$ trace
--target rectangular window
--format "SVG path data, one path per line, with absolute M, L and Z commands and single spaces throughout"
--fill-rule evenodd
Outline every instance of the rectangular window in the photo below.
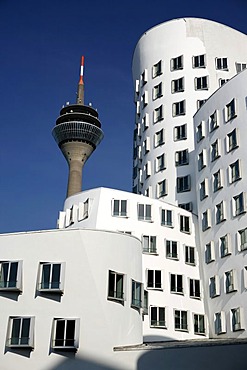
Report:
M 177 180 L 177 192 L 179 193 L 181 192 L 185 192 L 190 191 L 191 187 L 190 180 L 190 175 L 186 175 L 188 176 L 178 177 Z
M 153 91 L 153 100 L 155 100 L 161 97 L 162 97 L 163 94 L 162 89 L 162 83 L 161 81 L 158 85 L 154 86 Z
M 156 242 L 156 236 L 153 236 L 143 235 L 142 239 L 143 245 L 143 252 L 146 253 L 155 254 L 157 253 Z
M 124 300 L 124 274 L 118 273 L 114 271 L 109 270 L 108 285 L 108 299 L 110 299 L 122 301 Z
M 221 78 L 219 80 L 219 85 L 220 87 L 224 85 L 225 83 L 229 81 L 229 79 L 225 79 Z
M 148 93 L 149 92 L 145 91 L 141 98 L 142 108 L 145 108 L 147 106 L 148 102 Z
M 206 152 L 207 151 L 203 150 L 199 153 L 198 158 L 198 171 L 201 171 L 206 165 Z
M 233 215 L 236 216 L 240 215 L 246 212 L 246 208 L 245 193 L 241 193 L 233 197 L 233 203 L 234 207 L 233 211 Z
M 167 258 L 178 259 L 178 250 L 177 241 L 166 240 L 166 256 Z
M 172 80 L 171 89 L 172 93 L 183 92 L 184 90 L 184 77 L 174 80 Z
M 159 156 L 156 159 L 156 172 L 159 172 L 165 169 L 165 155 L 163 154 Z
M 194 314 L 194 333 L 196 334 L 200 334 L 204 335 L 206 333 L 205 326 L 205 316 L 200 314 Z
M 211 115 L 210 114 L 209 123 L 209 128 L 210 132 L 214 131 L 215 129 L 219 127 L 218 120 L 218 118 L 217 111 L 213 111 L 215 112 Z
M 217 334 L 221 334 L 226 332 L 226 325 L 225 312 L 221 311 L 222 312 L 215 313 L 215 333 Z
M 247 65 L 246 63 L 235 63 L 236 67 L 236 72 L 238 73 L 245 69 L 246 69 Z
M 247 228 L 246 228 L 242 230 L 240 230 L 238 231 L 240 239 L 240 251 L 246 250 L 247 248 Z
M 171 274 L 170 277 L 170 289 L 172 293 L 184 294 L 183 293 L 183 275 L 173 274 Z
M 177 102 L 173 103 L 172 108 L 173 113 L 173 117 L 183 115 L 185 115 L 186 111 L 185 104 L 185 100 L 184 100 Z
M 148 79 L 148 73 L 146 68 L 141 75 L 141 84 L 143 87 L 146 83 Z
M 166 327 L 165 316 L 165 307 L 159 307 L 151 306 L 150 309 L 150 326 L 153 327 L 157 327 L 164 328 Z
M 155 133 L 155 147 L 159 146 L 163 144 L 164 144 L 164 129 L 161 129 L 161 130 Z
M 199 298 L 201 297 L 200 280 L 194 279 L 190 279 L 190 297 L 193 298 Z
M 205 249 L 205 261 L 207 264 L 215 260 L 215 259 L 214 243 L 210 242 L 206 244 Z
M 17 291 L 21 291 L 22 289 L 22 261 L 0 261 L 0 290 Z
M 219 243 L 221 257 L 224 257 L 230 254 L 231 254 L 230 237 L 230 236 L 231 235 L 227 234 L 221 237 L 220 236 Z
M 189 246 L 185 246 L 185 263 L 193 265 L 195 265 L 195 247 Z
M 180 230 L 181 232 L 190 233 L 190 218 L 188 216 L 180 215 Z
M 154 110 L 154 123 L 156 123 L 162 120 L 163 118 L 163 105 L 160 106 L 155 109 Z
M 196 107 L 197 105 L 197 110 L 201 108 L 206 101 L 208 99 L 203 99 L 201 100 L 197 100 L 197 102 Z
M 184 140 L 187 139 L 187 124 L 182 124 L 184 125 L 176 126 L 174 129 L 174 141 Z
M 162 209 L 161 212 L 161 225 L 163 226 L 167 226 L 171 227 L 173 226 L 172 217 L 172 211 L 170 210 Z
M 147 113 L 143 116 L 142 121 L 143 131 L 145 131 L 149 126 L 149 114 Z
M 228 70 L 228 66 L 227 59 L 226 57 L 222 58 L 216 58 L 216 69 L 219 70 Z
M 203 55 L 193 56 L 192 60 L 193 62 L 193 68 L 205 68 L 206 66 L 206 56 L 204 53 Z
M 217 172 L 213 174 L 213 191 L 215 192 L 222 188 L 221 172 L 219 169 Z
M 205 136 L 205 123 L 202 121 L 197 127 L 196 134 L 197 132 L 197 142 L 200 142 Z
M 141 308 L 142 306 L 142 285 L 141 283 L 134 280 L 132 280 L 132 296 L 131 305 L 132 307 Z
M 151 205 L 149 204 L 138 204 L 138 220 L 145 221 L 152 221 L 151 214 Z
M 151 177 L 151 162 L 149 161 L 144 165 L 144 169 L 145 179 L 147 179 L 150 175 Z
M 195 80 L 195 90 L 207 90 L 209 88 L 208 77 L 209 76 L 204 76 L 200 77 L 196 77 Z
M 175 310 L 174 315 L 175 313 L 175 318 L 174 316 L 175 322 L 175 330 L 181 330 L 186 331 L 188 330 L 187 315 L 187 311 Z
M 147 288 L 158 289 L 162 289 L 162 275 L 161 270 L 147 270 Z
M 176 57 L 171 59 L 171 71 L 182 69 L 183 69 L 183 55 Z
M 113 199 L 112 202 L 112 214 L 113 216 L 122 217 L 127 217 L 127 200 L 121 200 Z
M 213 298 L 220 295 L 220 286 L 219 277 L 220 276 L 216 275 L 210 278 L 210 297 Z
M 216 220 L 216 224 L 218 224 L 225 220 L 224 204 L 223 201 L 221 202 L 220 203 L 216 205 L 216 216 L 215 214 Z
M 242 315 L 242 311 L 240 307 L 232 309 L 231 308 L 232 324 L 232 330 L 235 331 L 242 330 L 244 329 L 243 325 L 243 321 L 241 317 Z
M 238 160 L 231 164 L 230 163 L 229 170 L 229 177 L 230 183 L 236 182 L 237 181 L 241 179 L 240 162 L 239 160 Z
M 211 227 L 211 222 L 210 217 L 209 210 L 205 210 L 207 211 L 203 212 L 202 217 L 202 231 L 204 231 Z
M 150 137 L 147 137 L 145 141 L 144 142 L 144 154 L 147 154 L 150 150 Z
M 42 292 L 61 293 L 63 292 L 64 288 L 64 277 L 65 263 L 46 262 L 42 262 L 41 264 L 40 262 L 40 274 L 38 290 Z
M 216 159 L 220 157 L 220 151 L 219 144 L 219 140 L 217 139 L 211 146 L 211 160 L 212 162 L 216 160 Z
M 34 317 L 10 317 L 9 320 L 8 329 L 8 333 L 6 345 L 8 347 L 34 348 Z
M 153 77 L 154 78 L 162 74 L 162 61 L 160 60 L 159 62 L 153 65 L 152 73 Z
M 149 302 L 148 295 L 148 291 L 146 290 L 144 290 L 143 295 L 143 301 L 144 299 L 143 306 L 143 315 L 147 315 L 148 313 L 148 304 L 149 306 L 148 300 Z
M 189 164 L 189 156 L 188 149 L 186 149 L 179 151 L 175 152 L 175 165 L 177 166 L 181 166 Z
M 201 182 L 200 187 L 200 199 L 201 201 L 207 197 L 208 197 L 208 179 L 205 179 Z
M 189 203 L 179 203 L 178 206 L 179 207 L 190 212 L 192 212 L 193 208 L 193 206 L 192 202 L 187 202 Z
M 236 101 L 237 100 L 233 99 L 230 101 L 231 102 L 227 104 L 225 108 L 225 118 L 226 122 L 227 122 L 236 117 L 237 115 L 236 105 Z
M 227 151 L 229 152 L 237 148 L 238 146 L 238 139 L 237 134 L 237 130 L 236 128 L 228 134 L 227 135 Z
M 165 179 L 163 180 L 157 184 L 157 197 L 159 198 L 167 195 L 167 180 Z
M 226 289 L 226 293 L 230 293 L 236 290 L 235 273 L 234 269 L 229 271 L 225 272 L 225 279 Z
M 55 350 L 71 350 L 75 351 L 79 346 L 79 319 L 74 319 L 56 318 L 58 319 L 54 319 L 53 325 L 52 344 L 52 348 Z

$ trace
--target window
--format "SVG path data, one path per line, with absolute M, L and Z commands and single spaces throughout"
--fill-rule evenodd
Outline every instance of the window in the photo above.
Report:
M 144 290 L 143 297 L 144 297 L 143 300 L 144 298 L 143 307 L 143 315 L 147 315 L 148 313 L 148 291 Z
M 177 191 L 178 193 L 183 192 L 190 191 L 190 175 L 186 175 L 188 176 L 178 177 L 177 180 Z
M 209 210 L 205 210 L 207 211 L 203 212 L 202 217 L 202 231 L 204 231 L 211 227 L 211 221 L 210 217 Z
M 220 155 L 219 146 L 219 140 L 217 139 L 211 146 L 211 160 L 212 162 L 216 160 Z
M 226 325 L 225 312 L 221 311 L 222 312 L 215 313 L 215 330 L 216 334 L 221 334 L 226 332 Z
M 163 118 L 163 107 L 162 105 L 160 106 L 154 110 L 154 123 L 156 123 L 162 120 Z
M 221 257 L 224 257 L 230 254 L 231 254 L 230 241 L 230 236 L 231 235 L 227 234 L 223 236 L 221 236 L 219 241 L 220 251 Z
M 213 191 L 215 192 L 222 188 L 221 172 L 219 169 L 217 172 L 213 174 Z
M 171 59 L 171 71 L 182 69 L 183 69 L 183 55 L 176 57 Z
M 179 207 L 185 210 L 192 212 L 193 208 L 193 206 L 192 202 L 187 202 L 189 203 L 179 203 L 178 206 Z
M 8 328 L 8 332 L 6 346 L 9 347 L 16 347 L 33 348 L 34 346 L 34 317 L 10 317 L 9 320 Z
M 245 63 L 235 63 L 236 65 L 236 72 L 238 73 L 245 69 L 246 69 L 247 64 Z
M 161 270 L 147 270 L 147 288 L 158 289 L 162 289 L 162 275 Z
M 225 279 L 226 289 L 226 293 L 230 293 L 236 290 L 235 273 L 234 269 L 229 271 L 225 272 Z
M 184 77 L 174 80 L 172 80 L 172 82 L 171 89 L 172 93 L 183 92 L 184 90 Z
M 151 205 L 149 204 L 138 204 L 138 220 L 147 221 L 151 221 Z
M 157 184 L 157 197 L 159 198 L 164 196 L 167 195 L 167 180 L 165 179 L 163 180 Z
M 148 93 L 149 92 L 145 91 L 141 98 L 142 108 L 145 108 L 147 106 L 148 102 Z
M 185 246 L 185 263 L 193 265 L 195 265 L 195 248 L 191 246 Z
M 188 216 L 180 215 L 180 230 L 181 232 L 190 233 L 190 218 Z
M 141 84 L 142 86 L 145 85 L 148 79 L 147 78 L 147 73 L 148 75 L 147 70 L 146 68 L 141 75 Z
M 205 150 L 203 150 L 199 153 L 198 158 L 198 171 L 201 171 L 206 165 L 205 157 L 206 155 Z
M 193 62 L 193 68 L 205 68 L 206 66 L 206 62 L 205 57 L 207 56 L 203 55 L 199 55 L 197 56 L 193 56 L 192 60 Z
M 178 259 L 178 250 L 177 241 L 166 240 L 166 256 L 167 258 Z
M 219 281 L 219 277 L 220 276 L 216 275 L 210 278 L 210 297 L 213 298 L 220 295 L 220 288 Z
M 233 215 L 236 216 L 240 215 L 246 212 L 246 208 L 245 193 L 241 193 L 233 197 L 233 203 L 234 207 L 233 211 Z
M 209 86 L 207 85 L 209 85 L 208 80 L 208 76 L 204 76 L 200 77 L 196 77 L 195 80 L 195 90 L 207 90 Z
M 197 100 L 197 110 L 201 108 L 206 101 L 208 99 L 203 99 L 201 100 Z
M 244 228 L 246 229 L 240 230 L 238 231 L 240 239 L 240 250 L 242 251 L 247 249 L 247 228 Z
M 215 260 L 215 255 L 214 246 L 213 242 L 210 242 L 206 244 L 205 249 L 205 261 L 207 264 Z
M 161 73 L 162 75 L 162 61 L 160 60 L 159 62 L 153 65 L 153 69 L 152 70 L 153 74 L 153 78 L 154 78 L 160 75 Z
M 110 270 L 109 272 L 108 291 L 108 299 L 112 299 L 122 301 L 124 300 L 124 274 L 119 273 Z
M 162 128 L 161 130 L 155 133 L 155 147 L 159 146 L 163 144 L 164 144 L 164 131 Z
M 177 166 L 181 166 L 189 164 L 189 156 L 188 149 L 183 149 L 185 150 L 177 151 L 175 154 L 175 165 Z
M 208 179 L 205 179 L 201 182 L 200 187 L 200 199 L 201 201 L 207 197 L 208 195 Z
M 79 204 L 78 217 L 78 221 L 81 221 L 88 218 L 89 216 L 90 199 L 89 198 L 84 201 L 85 202 L 80 202 Z
M 156 254 L 157 253 L 156 242 L 156 236 L 153 236 L 143 235 L 142 242 L 143 240 L 143 252 L 152 254 Z
M 229 81 L 229 79 L 225 79 L 221 78 L 219 80 L 219 85 L 220 87 L 224 85 L 225 83 Z
M 112 215 L 114 216 L 123 217 L 127 217 L 127 200 L 121 200 L 113 199 L 112 203 L 113 203 Z
M 150 150 L 150 139 L 148 136 L 144 142 L 144 154 L 147 154 Z
M 228 70 L 228 67 L 227 58 L 223 57 L 225 58 L 216 58 L 216 69 L 221 70 Z
M 243 271 L 243 275 L 244 287 L 246 291 L 247 289 L 247 266 L 244 266 Z
M 132 307 L 141 308 L 142 306 L 142 285 L 141 283 L 134 280 L 132 280 L 132 296 L 131 305 Z
M 209 128 L 210 132 L 214 131 L 215 129 L 219 127 L 218 122 L 217 111 L 215 111 L 211 116 L 210 114 L 209 123 Z
M 194 333 L 197 334 L 203 334 L 203 336 L 206 332 L 205 327 L 205 316 L 200 314 L 194 314 Z
M 176 126 L 174 129 L 174 140 L 176 141 L 183 140 L 187 139 L 187 124 L 182 124 L 184 125 Z
M 153 100 L 155 100 L 159 98 L 163 95 L 162 90 L 162 83 L 161 81 L 158 85 L 154 86 L 153 91 Z
M 148 186 L 146 190 L 145 188 L 144 194 L 146 197 L 150 197 L 152 193 L 152 187 L 150 186 Z
M 232 183 L 241 179 L 240 167 L 240 163 L 238 159 L 237 161 L 236 161 L 229 166 L 230 183 Z
M 21 291 L 22 289 L 22 261 L 1 261 L 0 264 L 0 290 L 17 291 Z
M 136 104 L 136 114 L 139 118 L 140 114 L 140 101 L 137 101 Z
M 46 262 L 42 262 L 41 264 L 40 262 L 40 274 L 38 290 L 41 292 L 45 292 L 62 293 L 64 289 L 64 279 L 65 263 Z
M 232 99 L 231 102 L 226 105 L 225 112 L 225 118 L 226 122 L 227 122 L 236 117 L 237 116 L 236 105 L 236 100 L 234 99 Z
M 235 331 L 242 330 L 244 329 L 242 320 L 241 319 L 242 315 L 242 311 L 240 307 L 232 309 L 231 308 L 232 322 L 232 330 Z
M 205 136 L 205 127 L 204 122 L 201 122 L 197 127 L 197 131 L 196 129 L 197 135 L 197 142 L 200 142 Z
M 156 172 L 159 172 L 165 169 L 165 155 L 163 154 L 159 156 L 156 159 Z
M 147 179 L 150 175 L 151 177 L 151 163 L 149 160 L 144 166 L 145 179 Z
M 147 112 L 142 119 L 143 132 L 144 131 L 149 127 L 149 115 Z
M 188 330 L 187 317 L 187 311 L 175 310 L 175 330 L 183 330 L 187 331 Z
M 238 141 L 237 132 L 236 128 L 228 134 L 227 135 L 227 151 L 229 152 L 237 148 L 238 146 Z
M 200 284 L 200 280 L 192 279 L 190 279 L 190 297 L 195 298 L 200 298 L 201 296 Z
M 150 325 L 152 327 L 159 327 L 164 328 L 166 327 L 165 316 L 165 307 L 159 307 L 151 306 L 150 309 L 150 316 L 151 320 Z
M 216 205 L 216 224 L 218 224 L 225 220 L 224 209 L 224 205 L 223 201 L 221 202 L 220 203 Z
M 183 275 L 173 274 L 171 274 L 170 277 L 171 281 L 170 279 L 171 286 L 170 284 L 170 289 L 172 293 L 176 293 L 183 294 Z
M 173 117 L 181 115 L 185 115 L 186 111 L 185 110 L 185 100 L 184 100 L 182 101 L 181 101 L 173 103 L 172 108 L 173 113 Z
M 52 344 L 52 348 L 55 350 L 71 350 L 75 351 L 79 346 L 79 319 L 63 318 L 56 318 L 53 323 Z
M 170 210 L 162 209 L 161 212 L 161 225 L 163 226 L 167 226 L 171 227 L 173 226 L 172 219 L 172 211 Z
M 135 81 L 135 99 L 137 99 L 139 95 L 140 89 L 140 84 L 139 79 Z

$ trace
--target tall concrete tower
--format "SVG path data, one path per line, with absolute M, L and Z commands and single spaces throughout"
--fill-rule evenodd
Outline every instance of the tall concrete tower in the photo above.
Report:
M 102 139 L 104 135 L 101 129 L 101 124 L 99 120 L 97 111 L 90 106 L 84 105 L 84 84 L 83 80 L 84 58 L 82 55 L 81 62 L 80 77 L 78 86 L 77 99 L 76 104 L 71 104 L 67 103 L 66 106 L 61 109 L 60 114 L 56 121 L 56 125 L 53 129 L 52 134 L 68 163 L 69 167 L 69 172 L 67 192 L 67 197 L 72 195 L 81 191 L 82 185 L 82 169 L 86 161 Z

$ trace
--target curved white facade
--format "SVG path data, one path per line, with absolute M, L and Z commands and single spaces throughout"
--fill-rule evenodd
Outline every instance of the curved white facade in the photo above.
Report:
M 199 230 L 201 251 L 204 262 L 203 270 L 204 289 L 210 325 L 210 336 L 214 337 L 220 334 L 224 337 L 246 337 L 247 311 L 247 244 L 244 243 L 247 238 L 247 206 L 246 199 L 247 180 L 246 176 L 247 172 L 246 151 L 247 134 L 246 125 L 247 120 L 246 103 L 247 69 L 234 77 L 212 95 L 196 114 L 194 118 L 196 137 L 195 164 L 196 170 L 197 196 L 199 219 Z M 217 327 L 221 315 L 222 325 L 221 330 Z M 212 123 L 212 116 L 216 114 L 217 121 Z M 203 166 L 200 164 L 203 156 Z
M 192 18 L 182 18 L 163 23 L 145 32 L 138 42 L 134 52 L 132 70 L 135 87 L 136 119 L 136 128 L 134 136 L 134 157 L 133 192 L 139 193 L 158 198 L 160 197 L 173 204 L 178 204 L 187 209 L 196 211 L 196 201 L 193 153 L 194 147 L 193 116 L 202 102 L 206 99 L 226 80 L 234 76 L 247 63 L 247 40 L 245 35 L 224 25 L 209 20 Z

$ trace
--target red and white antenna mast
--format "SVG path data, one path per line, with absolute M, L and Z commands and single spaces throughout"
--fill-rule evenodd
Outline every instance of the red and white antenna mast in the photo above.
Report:
M 84 83 L 83 79 L 84 67 L 84 56 L 82 56 L 81 59 L 80 73 L 80 77 L 78 85 L 77 98 L 77 104 L 84 105 Z

